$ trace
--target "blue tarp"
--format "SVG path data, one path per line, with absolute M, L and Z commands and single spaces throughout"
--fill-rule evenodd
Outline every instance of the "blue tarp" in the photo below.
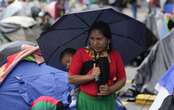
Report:
M 21 61 L 13 70 L 2 84 L 0 87 L 0 109 L 3 110 L 29 110 L 29 109 L 31 102 L 40 96 L 44 95 L 47 96 L 51 96 L 57 99 L 62 101 L 65 105 L 67 103 L 68 95 L 67 97 L 68 92 L 71 88 L 72 87 L 68 84 L 67 77 L 67 73 L 63 71 L 55 69 L 45 64 L 44 63 L 39 65 L 35 63 L 26 61 Z
M 168 70 L 161 78 L 159 82 L 159 84 L 167 89 L 170 95 L 174 94 L 173 93 L 174 87 L 174 65 L 172 65 Z

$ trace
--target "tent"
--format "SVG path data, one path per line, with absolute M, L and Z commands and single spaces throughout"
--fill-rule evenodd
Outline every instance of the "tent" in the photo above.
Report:
M 159 109 L 161 105 L 162 107 L 160 110 L 173 110 L 174 102 L 173 104 L 173 100 L 172 102 L 168 102 L 170 97 L 173 98 L 172 94 L 173 96 L 174 94 L 173 95 L 174 91 L 173 90 L 174 86 L 174 65 L 173 65 L 167 70 L 168 71 L 164 73 L 157 84 L 155 88 L 158 92 L 157 96 L 155 100 L 151 106 L 149 110 L 159 110 Z M 163 102 L 164 101 L 164 102 L 163 106 L 162 104 Z M 165 101 L 164 100 L 167 100 Z
M 14 16 L 12 17 L 11 17 L 4 19 L 0 21 L 0 39 L 3 39 L 2 44 L 6 42 L 5 41 L 6 39 L 9 43 L 9 41 L 24 40 L 30 41 L 34 42 L 41 32 L 41 30 L 37 24 L 36 26 L 36 22 L 33 19 L 29 17 Z
M 4 19 L 12 16 L 31 16 L 31 9 L 30 11 L 31 8 L 28 3 L 23 1 L 17 0 L 16 1 L 9 5 L 2 11 L 1 18 L 0 19 Z
M 161 39 L 167 36 L 165 35 L 170 32 L 169 31 L 166 24 L 166 19 L 167 19 L 165 14 L 162 13 L 160 9 L 156 8 L 158 9 L 156 9 L 147 16 L 145 22 L 146 26 L 151 30 L 152 30 L 153 34 L 155 35 L 157 39 Z
M 137 74 L 134 79 L 134 82 L 138 90 L 141 91 L 147 90 L 149 92 L 156 93 L 155 89 L 154 88 L 156 84 L 160 78 L 169 68 L 174 62 L 174 30 L 173 30 L 163 39 L 159 40 L 155 46 L 153 47 L 151 51 L 138 68 L 137 70 Z

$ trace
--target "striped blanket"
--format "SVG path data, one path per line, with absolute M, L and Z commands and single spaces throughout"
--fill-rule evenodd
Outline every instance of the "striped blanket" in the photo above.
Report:
M 5 64 L 3 64 L 0 68 L 0 84 L 2 84 L 2 83 L 11 71 L 21 60 L 29 55 L 32 55 L 34 57 L 35 61 L 35 62 L 39 64 L 44 62 L 43 58 L 40 53 L 39 47 L 36 47 L 28 45 L 24 44 L 26 45 L 22 45 L 21 48 L 22 48 L 21 51 L 18 52 L 14 54 L 8 56 L 6 61 Z

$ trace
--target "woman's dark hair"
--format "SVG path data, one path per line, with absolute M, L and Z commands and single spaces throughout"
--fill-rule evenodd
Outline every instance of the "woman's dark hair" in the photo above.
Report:
M 99 30 L 107 39 L 111 40 L 112 38 L 110 26 L 106 23 L 102 21 L 98 21 L 94 23 L 93 24 L 90 28 L 88 32 L 88 38 L 89 36 L 93 30 Z M 111 43 L 110 41 L 109 48 L 109 52 L 112 48 Z M 88 39 L 87 40 L 88 42 Z
M 67 48 L 63 50 L 60 55 L 59 60 L 60 62 L 64 56 L 68 54 L 73 55 L 75 54 L 76 50 L 73 48 Z

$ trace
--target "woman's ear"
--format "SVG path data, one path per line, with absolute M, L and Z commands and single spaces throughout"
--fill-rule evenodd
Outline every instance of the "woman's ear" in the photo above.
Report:
M 107 42 L 108 46 L 110 44 L 110 40 L 108 38 Z
M 90 43 L 88 39 L 87 44 L 87 45 L 85 46 L 90 47 Z
M 107 47 L 106 47 L 109 51 L 110 47 L 110 40 L 107 40 Z

